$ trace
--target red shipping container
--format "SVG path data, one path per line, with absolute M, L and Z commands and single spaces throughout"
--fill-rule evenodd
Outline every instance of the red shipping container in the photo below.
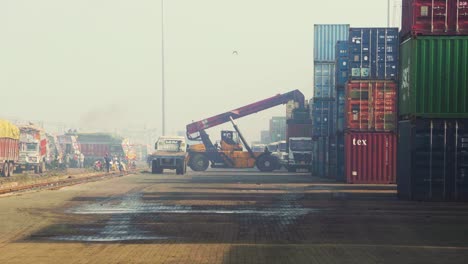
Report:
M 397 138 L 396 133 L 374 133 L 348 132 L 345 135 L 345 170 L 347 183 L 364 184 L 392 184 L 396 182 L 396 172 Z
M 468 35 L 468 0 L 403 0 L 402 11 L 402 23 L 401 38 L 410 36 L 423 35 Z
M 292 120 L 288 120 L 287 126 L 286 137 L 288 139 L 291 137 L 312 137 L 312 121 L 310 120 L 305 121 L 307 122 L 301 123 L 295 123 L 290 121 Z
M 393 81 L 352 81 L 347 83 L 345 106 L 346 112 L 346 129 L 354 131 L 377 131 L 381 132 L 388 131 L 395 131 L 397 123 L 397 83 Z

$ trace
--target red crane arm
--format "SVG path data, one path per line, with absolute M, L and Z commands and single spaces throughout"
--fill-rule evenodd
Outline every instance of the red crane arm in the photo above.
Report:
M 199 136 L 194 137 L 193 135 L 203 130 L 225 123 L 230 122 L 231 118 L 236 119 L 252 114 L 283 104 L 285 104 L 289 101 L 293 100 L 298 103 L 301 108 L 304 108 L 305 99 L 304 95 L 298 90 L 294 90 L 287 93 L 275 95 L 275 96 L 256 102 L 239 108 L 192 123 L 187 125 L 186 129 L 187 131 L 187 135 L 189 139 L 195 139 Z

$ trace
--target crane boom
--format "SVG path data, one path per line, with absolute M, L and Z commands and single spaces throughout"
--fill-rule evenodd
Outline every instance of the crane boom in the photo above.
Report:
M 204 119 L 187 125 L 186 129 L 187 133 L 187 137 L 192 140 L 199 138 L 199 135 L 193 136 L 203 130 L 217 126 L 231 121 L 231 118 L 236 119 L 250 115 L 279 105 L 284 104 L 292 100 L 298 103 L 300 108 L 304 108 L 305 98 L 303 94 L 298 90 L 294 90 L 283 94 L 279 94 L 269 98 L 244 106 L 233 110 Z

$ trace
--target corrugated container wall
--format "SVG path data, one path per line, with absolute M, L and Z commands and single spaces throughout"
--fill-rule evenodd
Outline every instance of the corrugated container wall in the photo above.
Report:
M 338 167 L 337 160 L 337 143 L 336 139 L 337 139 L 335 135 L 329 137 L 328 152 L 328 175 L 325 176 L 332 179 L 336 179 L 337 175 L 337 165 Z
M 329 153 L 330 137 L 319 137 L 314 139 L 313 144 L 313 152 L 312 171 L 314 176 L 323 177 L 328 177 L 329 171 Z
M 345 170 L 346 178 L 348 183 L 365 184 L 390 184 L 396 182 L 397 135 L 393 133 L 377 133 L 347 132 L 345 135 Z
M 349 24 L 325 24 L 321 25 L 317 24 L 314 27 L 314 61 L 331 62 L 335 62 L 335 45 L 337 41 L 344 40 L 348 40 L 349 28 Z
M 310 120 L 302 121 L 298 122 L 294 120 L 288 120 L 287 123 L 287 129 L 286 136 L 288 141 L 290 137 L 312 137 L 312 121 Z
M 398 74 L 398 63 L 399 35 L 398 28 L 350 28 L 348 47 L 349 65 L 349 75 L 352 80 L 397 80 Z
M 418 200 L 439 201 L 445 200 L 452 201 L 468 201 L 468 119 L 418 119 L 414 120 L 400 121 L 399 126 L 398 149 L 398 197 L 401 199 Z
M 404 118 L 411 116 L 416 116 L 428 118 L 468 118 L 468 37 L 422 36 L 415 39 L 409 39 L 401 44 L 401 64 L 400 68 L 401 74 L 399 96 L 399 114 Z
M 342 133 L 337 133 L 336 135 L 337 161 L 337 167 L 336 172 L 335 179 L 340 182 L 346 182 L 345 171 L 345 153 L 344 138 L 344 134 Z
M 468 0 L 435 0 L 431 1 L 423 0 L 403 0 L 402 7 L 402 24 L 401 37 L 407 37 L 419 35 L 468 35 Z
M 314 62 L 314 98 L 333 98 L 335 95 L 335 62 Z
M 337 89 L 336 104 L 337 109 L 336 114 L 336 131 L 339 132 L 344 132 L 345 122 L 345 97 L 346 99 L 344 87 L 341 89 Z
M 358 131 L 395 131 L 397 123 L 397 83 L 394 81 L 351 81 L 347 83 L 346 98 L 346 123 L 345 128 L 349 130 Z
M 335 127 L 335 120 L 334 116 L 335 110 L 335 100 L 328 98 L 323 99 L 321 98 L 314 98 L 313 101 L 311 111 L 313 123 L 313 136 L 317 137 L 322 136 L 329 136 L 334 134 L 336 130 Z
M 336 60 L 335 85 L 337 89 L 344 88 L 345 84 L 348 80 L 348 70 L 349 72 L 348 65 L 348 59 L 349 61 L 348 52 L 348 41 L 339 41 L 336 43 L 336 47 L 335 54 Z

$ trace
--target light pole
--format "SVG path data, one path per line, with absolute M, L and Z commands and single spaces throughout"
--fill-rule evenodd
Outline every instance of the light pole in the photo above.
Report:
M 161 76 L 162 84 L 162 134 L 164 137 L 166 131 L 165 124 L 165 66 L 164 45 L 164 0 L 161 0 L 161 52 L 162 72 L 162 78 Z
M 391 0 L 388 0 L 387 3 L 388 4 L 387 9 L 387 27 L 390 27 L 390 12 L 391 4 Z

